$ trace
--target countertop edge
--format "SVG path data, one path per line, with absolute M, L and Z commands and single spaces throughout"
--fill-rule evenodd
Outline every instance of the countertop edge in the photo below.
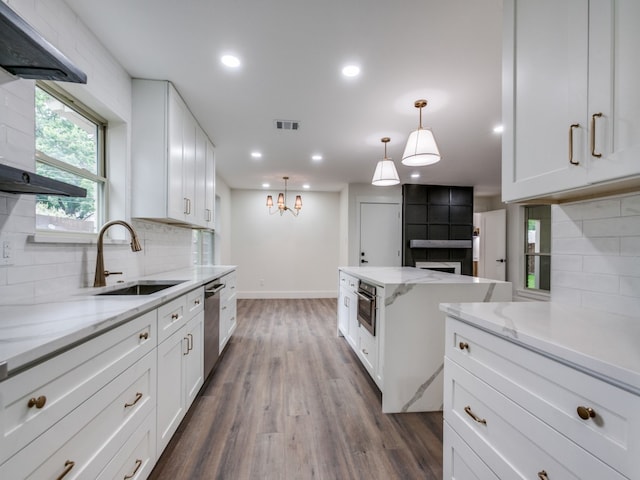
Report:
M 33 304 L 14 304 L 0 305 L 0 315 L 10 310 L 14 313 L 21 310 L 27 311 L 52 305 L 60 307 L 84 304 L 94 308 L 96 312 L 100 311 L 101 317 L 96 313 L 95 318 L 76 328 L 64 331 L 59 335 L 24 348 L 21 352 L 12 354 L 5 358 L 0 358 L 0 381 L 7 379 L 52 357 L 100 335 L 210 282 L 236 270 L 236 265 L 221 265 L 219 266 L 196 266 L 149 275 L 133 279 L 121 285 L 97 288 L 91 287 L 63 298 L 44 301 Z M 97 292 L 121 287 L 133 282 L 142 280 L 184 280 L 180 283 L 154 294 L 133 297 L 121 296 L 96 296 Z

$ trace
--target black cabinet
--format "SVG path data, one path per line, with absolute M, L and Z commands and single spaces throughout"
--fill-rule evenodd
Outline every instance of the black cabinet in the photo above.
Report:
M 402 186 L 403 194 L 403 266 L 415 266 L 415 262 L 433 261 L 461 262 L 461 274 L 472 275 L 473 196 L 473 187 L 420 185 L 406 184 Z M 461 240 L 468 241 L 468 248 L 437 248 L 411 247 L 411 240 Z

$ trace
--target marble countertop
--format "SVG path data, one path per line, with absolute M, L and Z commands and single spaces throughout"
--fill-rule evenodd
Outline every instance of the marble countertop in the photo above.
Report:
M 640 318 L 619 315 L 549 302 L 508 302 L 504 303 L 457 303 L 441 304 L 440 309 L 449 315 L 539 352 L 559 359 L 581 370 L 607 380 L 627 390 L 640 395 Z
M 380 286 L 391 285 L 407 285 L 430 284 L 436 283 L 441 284 L 476 284 L 507 283 L 501 281 L 448 273 L 411 267 L 340 267 L 339 270 L 364 280 Z
M 128 282 L 100 288 L 88 288 L 84 291 L 62 298 L 49 299 L 43 298 L 37 302 L 0 305 L 0 380 L 28 366 L 36 363 L 75 344 L 116 326 L 226 274 L 236 269 L 236 266 L 196 266 L 186 269 L 170 271 L 143 277 Z M 131 296 L 96 296 L 95 294 L 128 286 L 138 280 L 153 281 L 171 280 L 182 282 L 174 286 L 149 295 Z

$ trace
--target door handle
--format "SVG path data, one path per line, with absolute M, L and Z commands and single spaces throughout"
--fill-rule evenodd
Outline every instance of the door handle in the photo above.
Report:
M 497 259 L 496 262 L 503 263 L 505 263 L 506 259 Z
M 361 259 L 361 263 L 369 263 L 367 260 L 363 259 Z

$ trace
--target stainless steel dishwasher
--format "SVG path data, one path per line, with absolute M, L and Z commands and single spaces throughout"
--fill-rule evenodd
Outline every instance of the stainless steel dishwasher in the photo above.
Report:
M 226 286 L 217 279 L 205 285 L 204 326 L 204 378 L 206 379 L 211 373 L 219 356 L 220 314 L 220 291 Z

